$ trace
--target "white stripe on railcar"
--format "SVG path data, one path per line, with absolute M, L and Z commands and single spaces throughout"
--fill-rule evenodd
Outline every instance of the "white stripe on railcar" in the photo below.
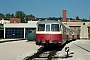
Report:
M 36 32 L 36 34 L 62 34 L 61 31 L 59 32 Z

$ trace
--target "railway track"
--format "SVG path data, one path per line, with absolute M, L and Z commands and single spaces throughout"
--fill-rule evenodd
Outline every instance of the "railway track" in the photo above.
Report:
M 36 53 L 34 55 L 25 57 L 23 60 L 40 60 L 38 59 L 47 60 L 52 60 L 53 56 L 56 54 L 57 50 L 53 50 L 51 51 L 39 51 Z M 49 52 L 50 53 L 45 53 L 45 52 Z M 41 55 L 43 56 L 40 56 Z
M 57 48 L 56 50 L 52 49 L 48 51 L 47 52 L 47 48 L 41 48 L 38 52 L 33 54 L 32 56 L 28 56 L 23 59 L 23 60 L 41 60 L 39 59 L 44 60 L 52 60 L 55 55 L 57 51 L 61 51 L 67 43 L 63 44 L 59 50 Z M 36 58 L 37 58 L 38 59 L 36 59 Z
M 26 60 L 32 60 L 34 58 L 38 58 L 41 53 L 42 55 L 43 51 L 38 51 L 38 52 L 31 56 L 28 56 L 23 59 Z
M 40 59 L 43 60 L 52 60 L 54 58 L 57 51 L 61 51 L 65 46 L 67 44 L 73 41 L 68 41 L 70 42 L 67 42 L 61 46 L 62 47 L 58 49 L 60 50 L 56 49 L 57 50 L 52 49 L 48 51 L 47 52 L 47 48 L 44 48 L 44 47 L 40 49 L 36 54 L 35 52 L 32 56 L 28 56 L 23 59 L 24 60 L 40 60 Z M 67 56 L 63 56 L 65 57 L 58 57 L 61 58 L 67 58 Z M 58 48 L 57 46 L 56 48 Z M 47 53 L 48 52 L 50 53 Z M 42 55 L 42 56 L 41 57 L 41 55 Z M 38 59 L 35 59 L 36 58 Z M 43 59 L 41 59 L 41 58 L 42 58 Z
M 61 51 L 65 46 L 66 44 L 60 47 L 62 48 L 59 50 L 55 50 L 43 51 L 42 49 L 33 55 L 31 56 L 27 56 L 29 57 L 24 58 L 24 60 L 52 60 L 60 58 L 62 58 L 60 59 L 66 58 L 64 59 L 69 58 L 73 57 L 73 56 L 69 54 L 73 54 L 73 52 L 71 52 L 65 55 L 61 55 L 59 56 L 55 54 L 57 53 L 58 55 L 57 51 Z M 73 44 L 81 49 L 82 49 L 88 52 L 89 54 L 90 52 L 88 49 L 86 49 L 83 47 L 77 44 L 73 43 Z M 67 42 L 67 44 L 68 44 L 68 43 Z
M 56 53 L 58 51 L 54 50 L 53 51 L 52 50 L 48 56 L 48 59 L 46 60 L 52 60 L 52 58 Z

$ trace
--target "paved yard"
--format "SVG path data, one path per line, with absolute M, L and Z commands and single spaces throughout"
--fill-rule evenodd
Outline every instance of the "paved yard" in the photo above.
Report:
M 73 56 L 71 53 L 70 57 L 71 56 L 73 57 L 66 58 L 62 58 L 64 59 L 60 58 L 57 60 L 90 60 L 90 40 L 77 40 L 75 41 L 74 41 L 66 45 L 67 46 L 70 48 L 70 51 L 74 51 L 74 52 Z M 58 56 L 62 56 L 66 54 L 64 51 L 66 51 L 64 49 L 58 53 L 61 54 Z
M 27 42 L 27 40 L 24 40 L 20 41 L 14 41 L 2 43 L 0 43 L 0 60 L 12 60 L 19 56 L 27 53 L 32 51 L 32 52 L 37 50 L 39 47 L 34 44 L 34 42 Z
M 0 60 L 22 60 L 25 56 L 30 55 L 37 51 L 37 50 L 39 47 L 40 46 L 36 46 L 35 43 L 36 42 L 27 42 L 27 40 L 21 40 L 19 41 L 11 41 L 3 43 L 0 43 Z M 74 51 L 74 54 L 69 56 L 72 56 L 68 58 L 59 58 L 56 60 L 90 60 L 90 40 L 77 40 L 72 42 L 71 41 L 68 45 L 67 43 L 65 47 L 68 46 L 70 49 L 70 51 Z M 60 57 L 65 55 L 66 53 L 63 47 L 62 51 L 59 51 L 57 56 L 61 56 Z

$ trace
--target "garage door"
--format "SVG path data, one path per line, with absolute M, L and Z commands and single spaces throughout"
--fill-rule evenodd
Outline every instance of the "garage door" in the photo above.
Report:
M 76 31 L 77 33 L 77 39 L 80 39 L 80 35 L 81 27 L 79 26 L 69 26 L 70 28 L 71 29 Z

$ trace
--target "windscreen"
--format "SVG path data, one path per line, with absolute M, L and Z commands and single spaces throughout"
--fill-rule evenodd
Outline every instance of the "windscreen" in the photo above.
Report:
M 46 31 L 50 31 L 50 25 L 46 25 Z
M 45 24 L 38 24 L 38 31 L 45 31 Z
M 51 31 L 59 31 L 60 27 L 59 29 L 59 24 L 51 24 Z

